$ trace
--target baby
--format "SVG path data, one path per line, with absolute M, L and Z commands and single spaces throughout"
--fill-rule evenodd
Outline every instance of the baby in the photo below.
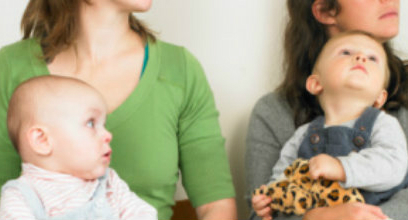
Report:
M 112 136 L 105 128 L 107 107 L 101 95 L 92 87 L 81 81 L 71 78 L 52 76 L 42 76 L 27 80 L 17 87 L 10 100 L 7 118 L 7 124 L 10 138 L 22 158 L 22 174 L 18 179 L 9 181 L 2 187 L 0 210 L 0 219 L 48 219 L 52 218 L 73 220 L 96 219 L 157 219 L 157 211 L 150 205 L 131 192 L 126 184 L 113 169 L 108 168 L 111 157 L 110 143 Z
M 322 50 L 317 60 L 312 73 L 307 79 L 306 88 L 310 93 L 316 96 L 323 111 L 324 115 L 298 128 L 295 133 L 286 143 L 281 151 L 280 157 L 274 168 L 270 183 L 279 180 L 285 168 L 298 158 L 309 159 L 309 171 L 312 179 L 324 179 L 338 181 L 343 188 L 357 187 L 367 203 L 376 204 L 387 199 L 400 189 L 407 185 L 408 180 L 406 176 L 407 168 L 407 145 L 405 136 L 397 119 L 380 110 L 387 97 L 387 89 L 391 73 L 388 68 L 386 54 L 381 44 L 370 36 L 362 32 L 354 31 L 340 34 L 329 40 Z M 270 200 L 267 196 L 261 195 L 252 199 L 254 209 L 258 215 L 267 219 L 270 215 Z

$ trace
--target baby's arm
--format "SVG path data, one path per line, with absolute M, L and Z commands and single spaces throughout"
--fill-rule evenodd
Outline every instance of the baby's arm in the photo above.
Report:
M 346 176 L 346 180 L 343 187 L 355 187 L 375 192 L 387 190 L 399 184 L 403 179 L 407 171 L 407 162 L 408 158 L 407 153 L 407 144 L 405 136 L 399 123 L 395 118 L 381 111 L 375 122 L 371 136 L 371 147 L 362 150 L 357 153 L 353 152 L 347 156 L 338 158 L 342 163 Z
M 28 205 L 26 204 L 25 199 L 22 195 L 20 191 L 15 188 L 9 187 L 2 191 L 0 205 L 0 219 L 3 220 L 35 220 L 35 217 Z
M 110 169 L 110 173 L 109 176 L 112 189 L 113 202 L 112 206 L 119 206 L 117 207 L 113 207 L 119 210 L 120 219 L 127 219 L 131 220 L 136 219 L 150 220 L 157 219 L 157 212 L 155 208 L 137 196 L 134 192 L 130 191 L 128 186 L 117 174 L 114 170 Z

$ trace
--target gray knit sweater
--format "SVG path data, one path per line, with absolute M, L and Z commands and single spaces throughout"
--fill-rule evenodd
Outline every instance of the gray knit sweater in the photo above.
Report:
M 255 106 L 251 116 L 248 130 L 246 156 L 245 160 L 246 166 L 246 197 L 249 207 L 251 207 L 251 191 L 263 184 L 267 183 L 272 173 L 272 168 L 278 160 L 282 148 L 286 141 L 295 133 L 295 127 L 292 115 L 292 111 L 289 106 L 286 100 L 275 93 L 269 93 L 260 99 Z M 405 219 L 408 214 L 408 189 L 404 189 L 396 194 L 388 201 L 380 205 L 383 212 L 394 220 Z M 408 136 L 408 110 L 402 107 L 399 111 L 389 113 L 398 118 L 407 138 Z M 280 217 L 276 219 L 297 220 L 302 217 L 292 216 L 290 217 Z M 250 219 L 258 219 L 254 213 L 251 208 L 251 214 Z

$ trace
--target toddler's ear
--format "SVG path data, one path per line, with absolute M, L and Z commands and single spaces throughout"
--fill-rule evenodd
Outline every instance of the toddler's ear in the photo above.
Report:
M 388 94 L 386 90 L 384 89 L 383 89 L 380 94 L 375 101 L 373 105 L 373 107 L 380 109 L 385 103 L 387 99 Z
M 315 0 L 312 6 L 312 12 L 316 20 L 321 23 L 325 25 L 332 25 L 336 23 L 336 13 L 334 9 L 327 11 L 325 9 L 326 6 L 324 5 L 326 4 L 324 0 Z
M 319 76 L 315 74 L 312 74 L 307 78 L 306 83 L 306 87 L 307 91 L 313 95 L 317 95 L 321 93 L 323 89 L 323 87 L 321 85 L 319 80 Z
M 29 145 L 33 152 L 43 156 L 49 155 L 52 151 L 52 148 L 49 142 L 48 134 L 47 133 L 45 128 L 37 126 L 34 126 L 29 129 L 28 133 Z

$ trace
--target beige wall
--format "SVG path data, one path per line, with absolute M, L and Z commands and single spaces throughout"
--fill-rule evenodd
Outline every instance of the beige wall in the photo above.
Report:
M 158 32 L 159 38 L 186 47 L 201 61 L 215 95 L 216 103 L 220 113 L 220 120 L 223 134 L 226 139 L 226 145 L 237 194 L 237 201 L 240 219 L 246 218 L 247 214 L 246 204 L 243 199 L 245 184 L 244 168 L 245 138 L 249 116 L 255 102 L 261 96 L 274 88 L 281 78 L 282 46 L 282 33 L 286 14 L 285 1 L 257 0 L 221 0 L 192 1 L 178 0 L 164 1 L 155 0 L 149 13 L 140 15 L 152 28 Z M 0 0 L 0 46 L 10 43 L 20 38 L 19 26 L 20 18 L 27 1 Z M 401 14 L 401 33 L 394 41 L 399 53 L 408 60 L 408 14 Z M 401 0 L 401 12 L 408 12 L 408 1 Z M 176 195 L 176 199 L 182 199 L 186 197 L 181 188 Z

